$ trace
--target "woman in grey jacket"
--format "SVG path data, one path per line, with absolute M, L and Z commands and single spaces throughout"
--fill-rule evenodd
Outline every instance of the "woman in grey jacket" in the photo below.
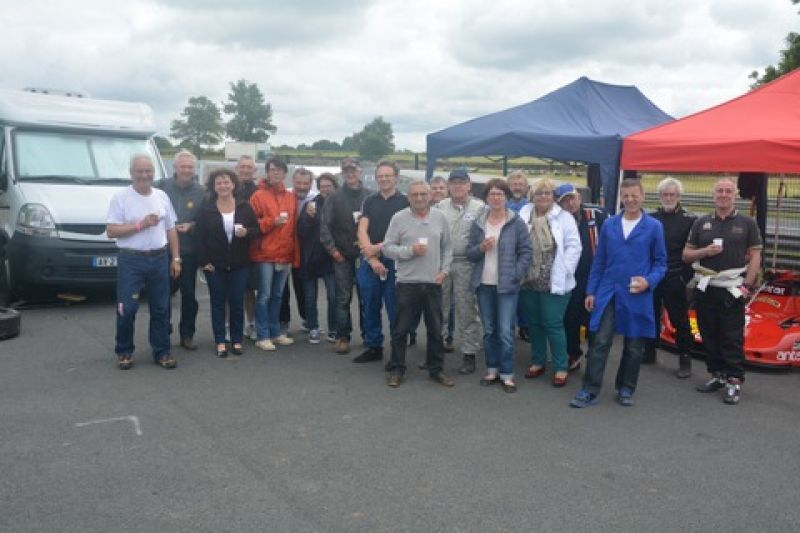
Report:
M 507 199 L 511 197 L 511 191 L 503 179 L 492 179 L 485 186 L 483 198 L 488 207 L 472 225 L 466 254 L 468 259 L 476 264 L 472 279 L 472 289 L 477 291 L 479 311 L 484 331 L 484 350 L 486 359 L 487 375 L 481 379 L 481 385 L 487 386 L 499 382 L 505 392 L 516 392 L 516 386 L 513 377 L 514 343 L 513 325 L 516 319 L 517 300 L 521 282 L 528 270 L 532 256 L 532 248 L 527 226 L 515 213 L 505 207 Z

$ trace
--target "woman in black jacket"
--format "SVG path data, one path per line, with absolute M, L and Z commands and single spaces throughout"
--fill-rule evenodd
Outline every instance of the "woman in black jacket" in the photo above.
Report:
M 328 342 L 336 342 L 335 301 L 335 283 L 333 265 L 333 260 L 320 241 L 320 220 L 325 201 L 335 190 L 337 186 L 334 176 L 329 173 L 324 173 L 317 178 L 318 195 L 306 205 L 298 220 L 297 231 L 301 253 L 301 265 L 298 273 L 303 283 L 305 299 L 305 318 L 309 332 L 309 342 L 317 345 L 320 341 L 320 327 L 317 307 L 318 279 L 322 278 L 326 289 L 327 301 Z
M 210 296 L 212 329 L 218 358 L 228 356 L 225 327 L 225 309 L 227 304 L 229 309 L 230 333 L 233 354 L 242 355 L 243 323 L 243 303 L 249 263 L 249 249 L 250 239 L 260 234 L 256 217 L 248 201 L 236 200 L 234 193 L 238 186 L 237 176 L 231 169 L 218 169 L 211 173 L 206 183 L 209 197 L 198 216 L 196 230 L 198 254 L 198 263 L 204 271 Z

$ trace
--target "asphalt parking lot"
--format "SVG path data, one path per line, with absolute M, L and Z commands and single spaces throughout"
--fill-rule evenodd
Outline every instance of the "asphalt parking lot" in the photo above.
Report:
M 386 387 L 381 364 L 354 365 L 348 356 L 334 355 L 330 344 L 308 345 L 305 334 L 295 330 L 296 345 L 266 355 L 248 343 L 243 357 L 221 360 L 214 357 L 204 286 L 197 287 L 201 298 L 197 353 L 174 349 L 180 366 L 171 372 L 153 365 L 146 343 L 146 306 L 138 317 L 136 367 L 127 373 L 116 369 L 113 358 L 114 302 L 107 298 L 67 307 L 49 307 L 23 311 L 21 337 L 0 342 L 0 530 L 11 531 L 797 531 L 800 523 L 799 376 L 796 372 L 750 372 L 739 407 L 725 406 L 718 395 L 699 395 L 693 389 L 705 376 L 698 361 L 691 380 L 674 379 L 675 356 L 661 351 L 658 364 L 642 370 L 635 408 L 622 408 L 614 402 L 610 385 L 603 391 L 600 405 L 579 411 L 566 406 L 580 381 L 574 375 L 565 389 L 553 389 L 548 380 L 520 381 L 516 395 L 477 385 L 480 374 L 456 377 L 457 357 L 448 356 L 447 367 L 458 383 L 450 390 L 433 383 L 416 366 L 425 345 L 409 349 L 410 368 L 404 385 L 395 391 Z M 522 369 L 528 355 L 528 344 L 518 343 L 517 368 Z M 606 385 L 612 382 L 617 352 L 606 373 Z

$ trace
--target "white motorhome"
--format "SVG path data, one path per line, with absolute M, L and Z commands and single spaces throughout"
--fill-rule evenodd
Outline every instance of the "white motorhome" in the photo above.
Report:
M 122 187 L 130 185 L 129 163 L 133 154 L 148 153 L 154 159 L 156 181 L 164 176 L 164 168 L 153 139 L 156 127 L 152 111 L 146 104 L 93 99 L 74 94 L 0 90 L 0 261 L 0 302 L 23 296 L 35 287 L 78 289 L 89 287 L 111 286 L 115 283 L 117 250 L 115 243 L 105 235 L 107 209 L 112 195 Z

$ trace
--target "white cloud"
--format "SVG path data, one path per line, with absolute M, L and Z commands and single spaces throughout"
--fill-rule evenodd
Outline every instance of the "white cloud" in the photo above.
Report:
M 4 5 L 4 53 L 0 57 L 3 87 L 45 86 L 81 90 L 98 97 L 147 101 L 155 110 L 163 134 L 191 96 L 204 95 L 220 103 L 226 96 L 229 82 L 244 78 L 257 83 L 273 107 L 278 134 L 272 139 L 276 144 L 310 142 L 322 138 L 341 140 L 379 114 L 393 124 L 398 146 L 422 151 L 426 134 L 464 120 L 532 100 L 582 75 L 611 83 L 636 85 L 669 114 L 683 116 L 740 94 L 749 88 L 748 73 L 777 61 L 784 37 L 797 21 L 796 7 L 787 0 L 756 2 L 749 0 L 679 0 L 564 2 L 509 0 L 480 1 L 356 0 L 286 2 L 251 0 L 220 2 L 179 0 L 135 0 L 127 3 L 92 0 L 59 3 L 35 0 Z

